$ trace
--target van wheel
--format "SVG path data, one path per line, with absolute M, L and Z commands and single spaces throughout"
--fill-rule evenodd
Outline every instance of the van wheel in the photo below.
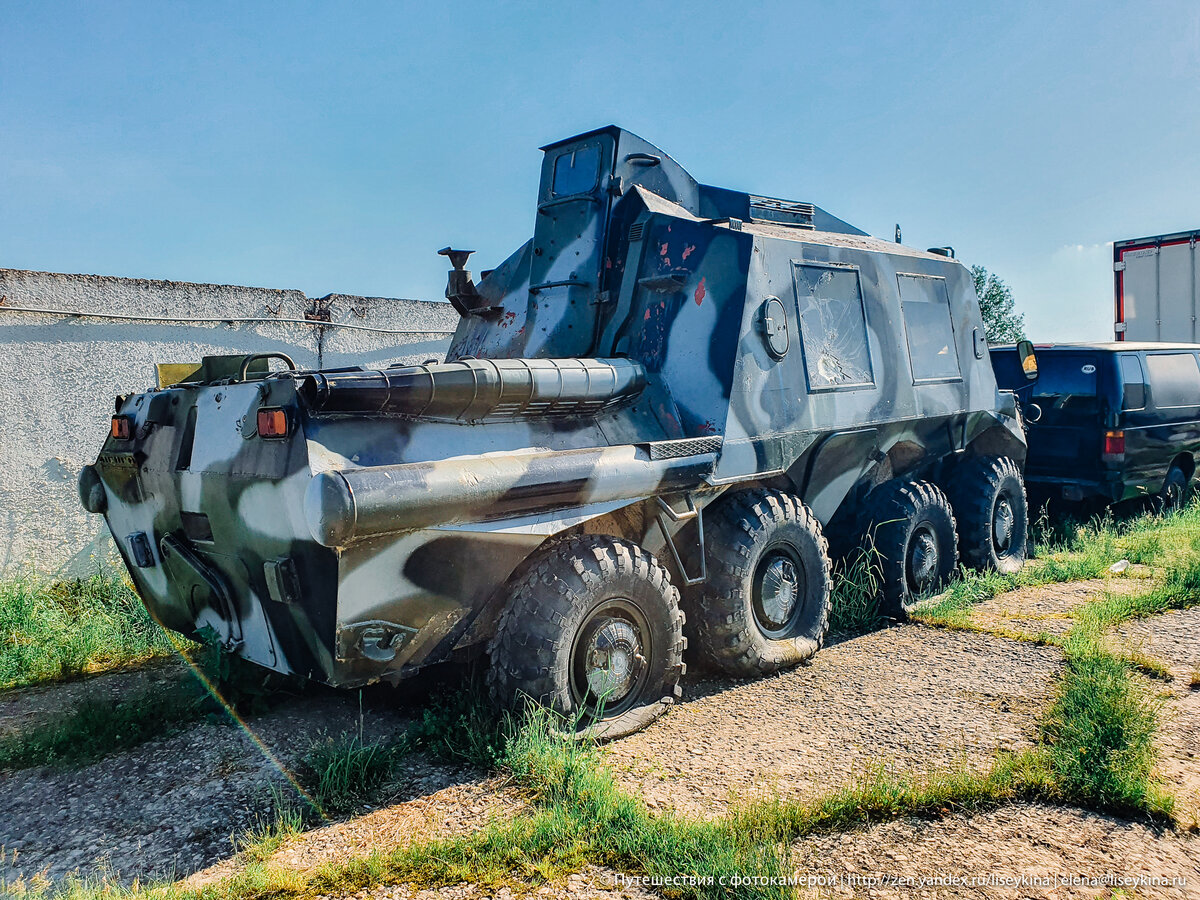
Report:
M 664 713 L 680 694 L 679 681 L 683 671 L 683 616 L 668 571 L 651 555 L 637 545 L 615 537 L 582 535 L 555 542 L 542 550 L 512 585 L 490 648 L 491 666 L 488 676 L 494 698 L 503 704 L 518 707 L 529 702 L 546 705 L 567 719 L 576 731 L 600 738 L 616 738 L 639 730 Z
M 1018 572 L 1026 560 L 1028 531 L 1028 506 L 1022 478 L 1016 463 L 1008 457 L 974 457 L 961 463 L 950 477 L 947 490 L 957 520 L 960 554 L 964 564 L 979 571 L 991 569 L 1007 574 Z
M 882 586 L 881 613 L 898 620 L 905 619 L 918 600 L 944 585 L 955 572 L 957 560 L 957 541 L 955 521 L 947 497 L 937 486 L 929 482 L 898 480 L 879 486 L 867 498 L 868 531 L 879 557 Z
M 1156 505 L 1158 513 L 1167 514 L 1181 510 L 1186 502 L 1189 489 L 1189 479 L 1180 467 L 1172 465 L 1168 472 L 1163 486 L 1158 496 Z
M 706 513 L 707 582 L 689 591 L 691 638 L 701 657 L 731 675 L 745 677 L 773 673 L 796 665 L 817 653 L 828 631 L 832 577 L 826 541 L 814 516 L 798 497 L 778 491 L 755 488 L 737 491 L 720 498 Z

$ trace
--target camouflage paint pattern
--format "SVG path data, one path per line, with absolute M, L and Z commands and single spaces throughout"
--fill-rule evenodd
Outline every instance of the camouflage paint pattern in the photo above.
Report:
M 573 530 L 620 535 L 659 555 L 681 581 L 675 558 L 697 531 L 664 509 L 702 508 L 731 486 L 766 482 L 798 493 L 830 529 L 849 518 L 870 487 L 903 473 L 932 477 L 965 453 L 1004 454 L 1024 462 L 1023 433 L 1012 394 L 996 390 L 970 274 L 953 259 L 874 239 L 816 207 L 699 185 L 668 155 L 630 133 L 611 126 L 546 147 L 533 238 L 456 301 L 463 316 L 444 363 L 389 369 L 234 374 L 118 398 L 116 412 L 131 423 L 129 438 L 110 437 L 79 483 L 84 506 L 105 514 L 140 595 L 165 625 L 187 635 L 210 627 L 230 649 L 265 667 L 343 686 L 395 679 L 479 646 L 490 636 L 509 576 L 549 538 Z M 257 433 L 259 410 L 283 410 L 288 432 L 279 438 Z M 202 372 L 229 373 L 231 361 L 213 360 Z

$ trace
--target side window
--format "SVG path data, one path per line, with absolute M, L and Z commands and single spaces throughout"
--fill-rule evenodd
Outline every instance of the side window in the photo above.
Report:
M 1146 360 L 1148 379 L 1151 386 L 1151 400 L 1156 408 L 1189 407 L 1200 406 L 1200 368 L 1194 353 L 1174 353 L 1170 354 L 1147 354 Z
M 601 148 L 593 144 L 566 151 L 557 157 L 555 161 L 552 185 L 552 194 L 557 197 L 586 193 L 592 191 L 597 184 L 601 159 Z
M 810 391 L 865 388 L 874 384 L 858 269 L 795 263 L 793 267 L 804 361 Z
M 945 278 L 918 275 L 900 274 L 898 280 L 903 318 L 912 374 L 914 382 L 957 380 L 961 378 L 961 374 Z
M 1145 407 L 1145 382 L 1140 361 L 1137 356 L 1127 355 L 1119 356 L 1123 385 L 1122 410 L 1137 410 Z

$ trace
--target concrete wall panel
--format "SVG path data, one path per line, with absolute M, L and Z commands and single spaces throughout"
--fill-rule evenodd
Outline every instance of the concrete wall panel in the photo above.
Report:
M 0 569 L 31 568 L 46 574 L 87 574 L 113 552 L 100 517 L 88 516 L 78 505 L 75 482 L 81 466 L 93 461 L 108 428 L 115 395 L 154 386 L 156 363 L 194 361 L 207 354 L 282 351 L 303 367 L 387 364 L 442 359 L 458 316 L 447 303 L 338 295 L 312 299 L 297 291 L 0 269 L 0 530 Z M 308 317 L 327 318 L 330 324 L 293 324 Z M 25 312 L 20 308 L 53 309 L 63 313 Z M 263 322 L 211 321 L 224 319 L 267 319 Z M 187 320 L 175 322 L 147 321 L 154 317 Z

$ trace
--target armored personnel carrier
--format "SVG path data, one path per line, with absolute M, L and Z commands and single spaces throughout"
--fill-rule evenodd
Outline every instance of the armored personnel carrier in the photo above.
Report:
M 947 249 L 925 252 L 873 238 L 814 205 L 701 185 L 661 150 L 625 130 L 610 126 L 546 146 L 532 238 L 477 282 L 465 268 L 469 251 L 444 250 L 452 265 L 446 296 L 462 317 L 444 362 L 370 370 L 297 371 L 286 357 L 209 358 L 181 382 L 117 399 L 111 434 L 79 482 L 84 507 L 104 514 L 143 600 L 163 625 L 189 635 L 208 628 L 234 653 L 268 668 L 344 687 L 398 679 L 455 656 L 484 650 L 497 699 L 530 697 L 610 736 L 653 720 L 677 697 L 685 653 L 741 676 L 795 665 L 819 650 L 828 626 L 831 579 L 826 526 L 843 546 L 870 532 L 883 559 L 885 608 L 896 617 L 951 574 L 959 557 L 974 566 L 1013 569 L 1025 555 L 1024 437 L 1013 394 L 997 391 L 971 276 Z

